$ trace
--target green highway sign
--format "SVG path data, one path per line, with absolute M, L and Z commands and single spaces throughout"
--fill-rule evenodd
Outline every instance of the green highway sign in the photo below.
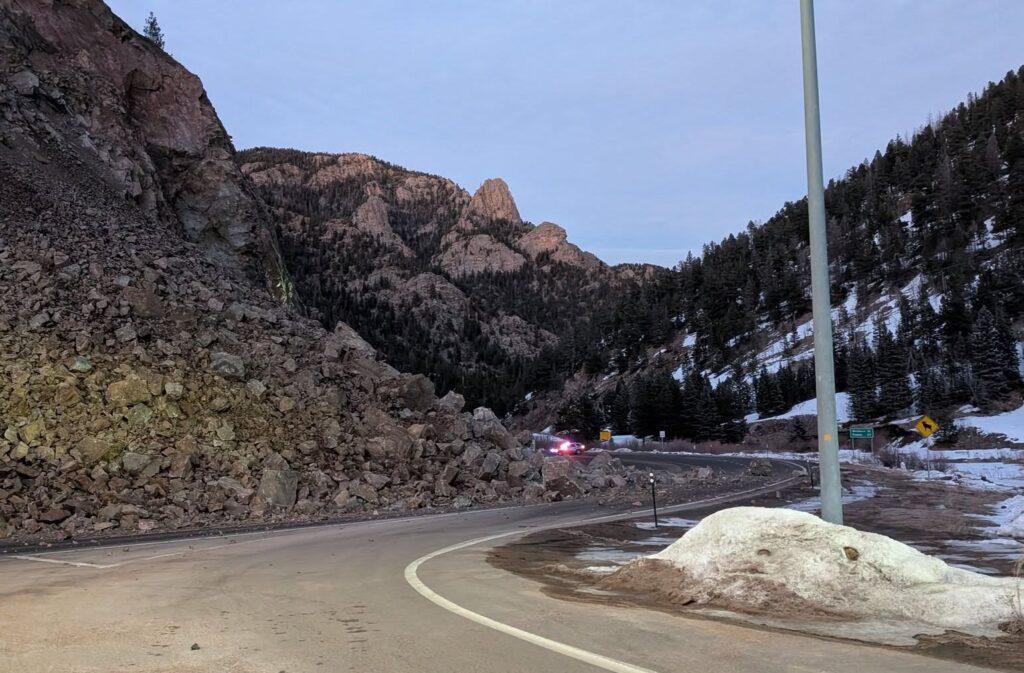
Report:
M 874 428 L 866 427 L 862 427 L 860 428 L 849 428 L 849 436 L 852 438 L 874 438 Z

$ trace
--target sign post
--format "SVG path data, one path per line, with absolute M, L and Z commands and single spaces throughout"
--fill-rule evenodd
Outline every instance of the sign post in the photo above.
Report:
M 867 439 L 871 440 L 871 451 L 873 454 L 873 448 L 874 428 L 866 427 L 855 428 L 851 427 L 849 430 L 849 434 L 851 441 L 851 449 L 854 448 L 854 440 L 858 438 Z
M 653 472 L 649 472 L 649 480 L 651 488 L 652 500 L 652 504 L 654 523 L 655 528 L 658 528 L 658 520 L 656 500 L 655 480 L 655 476 Z

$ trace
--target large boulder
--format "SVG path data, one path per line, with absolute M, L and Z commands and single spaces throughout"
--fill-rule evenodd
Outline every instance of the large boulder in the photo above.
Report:
M 542 472 L 542 480 L 544 489 L 557 494 L 562 497 L 576 497 L 585 491 L 579 479 L 580 475 L 580 468 L 579 463 L 563 458 L 553 458 L 544 461 Z
M 400 387 L 400 396 L 405 406 L 411 410 L 423 412 L 430 410 L 437 400 L 433 383 L 426 377 L 422 375 L 414 375 L 404 379 Z
M 298 481 L 298 473 L 289 467 L 287 462 L 278 454 L 271 454 L 264 462 L 263 473 L 255 496 L 258 501 L 269 506 L 289 509 L 295 505 Z
M 454 391 L 450 391 L 438 401 L 437 405 L 440 410 L 452 413 L 460 413 L 465 405 L 465 400 L 462 395 Z
M 513 449 L 516 445 L 515 440 L 494 413 L 488 407 L 477 407 L 473 412 L 469 425 L 472 436 L 492 443 L 502 450 Z

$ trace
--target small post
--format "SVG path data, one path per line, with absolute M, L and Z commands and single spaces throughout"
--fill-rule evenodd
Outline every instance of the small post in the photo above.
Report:
M 651 488 L 652 501 L 653 515 L 654 519 L 654 523 L 655 529 L 659 527 L 656 500 L 655 477 L 654 473 L 650 471 L 649 476 L 649 480 Z

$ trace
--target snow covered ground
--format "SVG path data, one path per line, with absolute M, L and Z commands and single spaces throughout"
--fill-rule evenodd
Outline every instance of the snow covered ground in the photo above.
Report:
M 1011 442 L 1024 444 L 1024 405 L 1014 410 L 990 416 L 968 416 L 957 420 L 957 424 L 963 427 L 973 427 L 984 433 L 1004 435 Z

